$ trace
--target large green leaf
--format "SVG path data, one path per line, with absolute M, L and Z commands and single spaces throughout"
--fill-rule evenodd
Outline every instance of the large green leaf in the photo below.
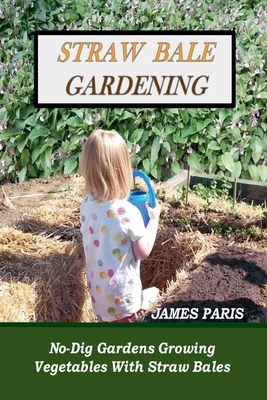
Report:
M 30 153 L 28 149 L 24 149 L 22 152 L 21 157 L 21 164 L 24 168 L 25 167 L 29 164 L 30 158 Z
M 152 168 L 150 172 L 152 176 L 156 179 L 160 179 L 161 173 L 161 167 L 158 165 L 154 165 L 154 167 Z
M 258 165 L 257 169 L 258 169 L 259 174 L 260 178 L 263 182 L 266 182 L 267 180 L 267 166 L 265 165 Z
M 19 132 L 15 129 L 9 129 L 4 132 L 0 133 L 0 136 L 1 140 L 9 139 L 10 138 L 14 136 L 19 136 L 23 133 L 21 132 Z
M 25 121 L 25 125 L 35 126 L 36 125 L 36 121 L 37 119 L 36 115 L 32 115 L 28 117 Z
M 19 142 L 17 144 L 17 149 L 21 154 L 28 141 L 28 136 L 29 135 L 25 134 L 21 136 Z
M 201 163 L 201 157 L 197 154 L 194 152 L 188 156 L 188 163 L 191 169 L 194 169 L 200 171 L 202 170 Z
M 78 164 L 77 157 L 77 155 L 72 155 L 67 158 L 66 159 L 64 163 L 64 174 L 69 174 L 73 173 L 76 169 Z
M 40 137 L 47 137 L 49 134 L 49 129 L 44 126 L 41 126 L 34 128 L 31 132 L 28 138 L 32 140 Z
M 176 132 L 177 129 L 176 126 L 171 125 L 167 125 L 165 128 L 165 131 L 167 135 L 171 134 L 175 132 Z
M 203 121 L 198 121 L 197 124 L 197 128 L 198 132 L 199 132 L 203 130 L 209 125 L 213 122 L 212 121 L 210 118 L 208 118 Z
M 21 182 L 25 181 L 27 173 L 27 168 L 26 166 L 22 168 L 18 173 L 19 182 L 21 183 Z
M 144 132 L 144 129 L 137 129 L 135 130 L 134 130 L 131 136 L 131 140 L 133 143 L 137 143 L 141 138 Z
M 209 135 L 210 136 L 213 138 L 216 138 L 217 134 L 217 132 L 215 128 L 211 125 L 209 125 L 206 130 L 207 130 L 207 132 Z
M 5 109 L 4 107 L 0 109 L 0 123 L 8 121 L 7 120 L 8 114 L 6 108 Z
M 212 139 L 208 145 L 208 149 L 213 150 L 221 150 L 221 146 L 216 142 L 218 141 L 213 140 Z
M 179 173 L 181 169 L 179 163 L 176 161 L 174 161 L 171 165 L 171 169 L 174 174 L 178 174 Z
M 258 164 L 256 163 L 260 160 L 261 156 L 261 153 L 258 153 L 252 152 L 252 158 L 255 164 Z
M 235 166 L 234 172 L 230 175 L 234 178 L 239 178 L 241 174 L 242 170 L 242 166 L 240 162 L 241 161 L 238 161 L 234 163 L 234 168 Z
M 159 144 L 160 137 L 158 136 L 156 136 L 153 141 L 151 149 L 151 156 L 150 161 L 152 169 L 153 168 L 155 163 L 158 158 L 158 154 L 160 149 L 160 142 Z
M 229 152 L 227 152 L 223 154 L 222 153 L 221 158 L 222 162 L 225 168 L 232 173 L 234 173 L 235 169 L 235 165 L 233 159 L 233 158 Z
M 145 158 L 142 162 L 144 168 L 144 172 L 148 174 L 150 173 L 150 162 L 148 158 Z
M 261 157 L 262 153 L 262 143 L 259 137 L 256 136 L 251 139 L 250 146 L 252 150 L 252 158 L 255 164 L 258 162 Z
M 253 152 L 257 153 L 261 153 L 262 151 L 262 144 L 260 138 L 256 136 L 257 137 L 253 137 L 250 142 L 250 146 L 253 151 Z
M 187 128 L 182 129 L 181 136 L 184 138 L 194 134 L 197 132 L 198 132 L 197 126 L 195 125 L 191 125 L 189 126 L 185 127 Z
M 33 150 L 31 155 L 31 159 L 33 165 L 34 164 L 38 158 L 40 154 L 40 150 L 42 146 L 40 145 L 38 146 L 36 146 Z
M 65 121 L 65 124 L 70 126 L 71 127 L 78 127 L 83 125 L 83 120 L 77 116 L 73 116 L 75 117 L 71 117 Z M 59 126 L 56 127 L 59 129 Z
M 119 120 L 124 120 L 129 118 L 133 118 L 134 115 L 131 113 L 127 111 L 123 111 L 122 115 L 119 117 Z
M 259 173 L 258 168 L 254 165 L 253 164 L 248 166 L 248 170 L 252 179 L 253 180 L 258 181 L 259 179 Z
M 221 126 L 222 126 L 225 119 L 233 113 L 230 109 L 222 109 L 219 113 L 219 121 Z
M 208 156 L 210 163 L 209 168 L 208 170 L 209 174 L 214 174 L 216 170 L 217 166 L 217 158 L 216 154 L 213 153 Z
M 181 110 L 180 115 L 181 113 L 182 118 L 184 123 L 186 124 L 188 123 L 190 118 L 188 112 L 185 110 Z
M 53 147 L 53 145 L 58 141 L 54 140 L 56 139 L 50 138 L 40 149 L 39 153 L 41 154 L 42 153 L 49 147 Z
M 169 143 L 170 142 L 163 142 L 163 144 L 162 144 L 165 149 L 169 152 L 171 152 L 171 147 Z

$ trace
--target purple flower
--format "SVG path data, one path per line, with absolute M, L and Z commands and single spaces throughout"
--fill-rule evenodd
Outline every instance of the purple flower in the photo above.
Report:
M 242 146 L 239 146 L 238 150 L 241 155 L 243 155 L 245 150 L 244 149 Z
M 141 149 L 139 145 L 137 144 L 135 148 L 135 152 L 138 153 L 140 150 Z
M 261 115 L 260 114 L 259 110 L 255 110 L 253 108 L 250 112 L 251 117 L 253 118 L 257 118 Z
M 84 122 L 88 125 L 93 125 L 93 121 L 91 115 L 90 114 L 85 118 Z
M 241 55 L 241 51 L 239 50 L 237 50 L 236 53 L 236 58 L 238 61 Z
M 241 28 L 242 32 L 247 32 L 248 24 L 247 20 L 246 22 L 245 20 L 243 23 L 242 21 Z
M 167 157 L 166 158 L 166 162 L 170 161 L 173 162 L 174 162 L 176 158 L 174 153 L 169 153 Z
M 6 129 L 7 127 L 6 122 L 5 121 L 1 123 L 0 126 L 0 131 L 2 131 Z
M 189 146 L 186 151 L 187 151 L 188 154 L 191 154 L 193 151 L 192 147 Z

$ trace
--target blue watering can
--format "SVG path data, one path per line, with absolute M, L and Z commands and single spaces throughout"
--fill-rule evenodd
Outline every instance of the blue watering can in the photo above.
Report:
M 148 188 L 148 192 L 139 190 L 135 190 L 131 191 L 128 201 L 132 204 L 138 208 L 142 215 L 144 223 L 146 227 L 149 221 L 149 217 L 147 209 L 145 203 L 148 202 L 153 209 L 156 205 L 156 196 L 150 180 L 146 174 L 143 171 L 139 170 L 134 170 L 133 173 L 133 178 L 138 177 L 142 178 L 145 182 Z

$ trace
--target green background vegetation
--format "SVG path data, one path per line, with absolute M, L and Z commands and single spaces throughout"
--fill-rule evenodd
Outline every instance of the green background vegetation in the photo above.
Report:
M 267 111 L 266 107 L 267 91 L 267 11 L 265 1 L 239 0 L 212 1 L 166 0 L 129 1 L 71 0 L 52 1 L 5 0 L 0 2 L 0 49 L 1 55 L 0 70 L 0 181 L 23 181 L 29 178 L 76 172 L 82 144 L 87 136 L 97 127 L 117 130 L 124 138 L 131 153 L 133 167 L 141 169 L 155 179 L 167 179 L 188 166 L 199 171 L 216 174 L 220 177 L 244 178 L 267 181 Z M 236 54 L 237 83 L 236 88 L 236 109 L 231 109 L 137 108 L 35 109 L 33 105 L 34 82 L 33 69 L 33 31 L 38 30 L 68 30 L 167 30 L 235 30 L 237 39 Z

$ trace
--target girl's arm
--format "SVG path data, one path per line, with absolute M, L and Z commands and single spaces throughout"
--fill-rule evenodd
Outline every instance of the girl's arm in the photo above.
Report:
M 151 252 L 154 244 L 157 232 L 159 219 L 161 208 L 160 204 L 157 202 L 155 208 L 151 208 L 147 202 L 146 206 L 148 210 L 148 214 L 150 219 L 146 228 L 145 235 L 138 240 L 132 243 L 134 255 L 135 255 L 136 259 L 143 260 L 147 258 Z

